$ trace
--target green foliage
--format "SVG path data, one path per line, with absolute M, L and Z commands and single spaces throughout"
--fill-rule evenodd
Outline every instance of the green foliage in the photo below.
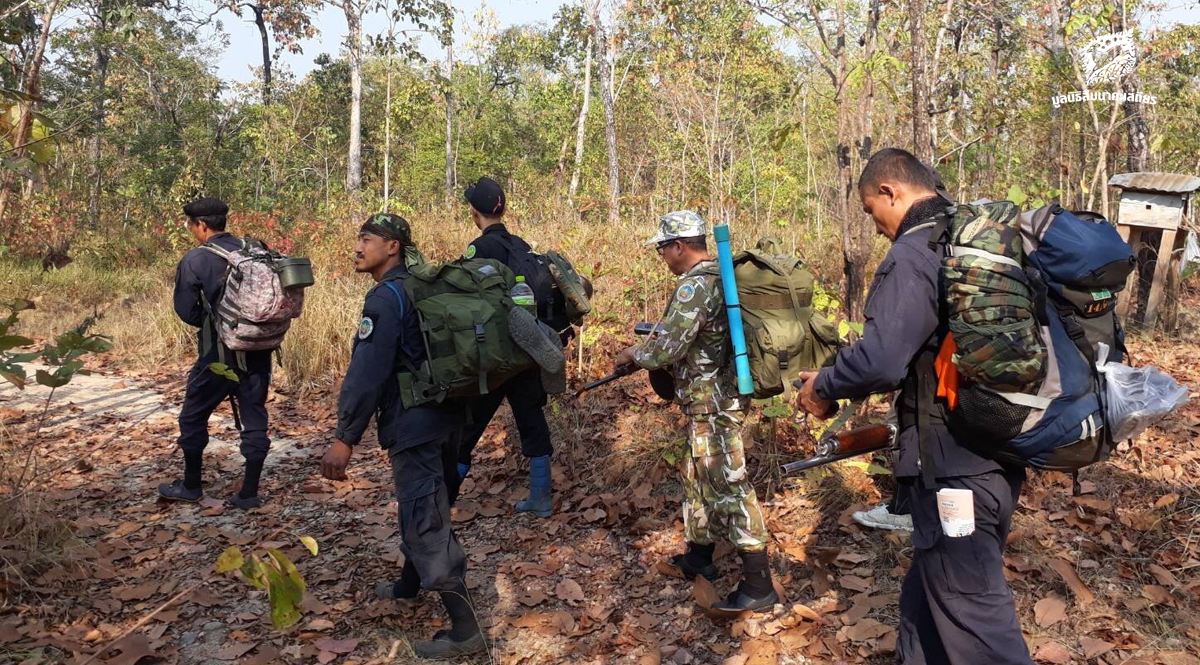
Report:
M 247 559 L 238 546 L 230 546 L 215 561 L 215 570 L 222 575 L 238 571 L 246 582 L 254 588 L 267 590 L 272 625 L 279 629 L 294 625 L 300 618 L 299 606 L 306 590 L 306 584 L 293 562 L 279 549 L 267 549 L 265 557 L 253 552 Z M 314 557 L 318 551 L 317 541 L 310 536 L 303 536 L 298 539 Z
M 240 379 L 234 370 L 225 364 L 217 362 L 209 363 L 208 370 L 217 375 L 234 382 L 240 382 Z
M 9 314 L 0 321 L 0 376 L 19 389 L 24 389 L 27 379 L 26 364 L 39 361 L 54 367 L 53 371 L 38 369 L 35 374 L 37 384 L 56 389 L 67 384 L 77 374 L 87 374 L 80 359 L 84 354 L 105 352 L 112 349 L 112 343 L 107 337 L 87 333 L 97 318 L 91 316 L 74 329 L 57 336 L 52 344 L 47 344 L 39 351 L 20 353 L 12 353 L 13 349 L 32 346 L 34 341 L 24 336 L 10 334 L 11 329 L 17 324 L 21 312 L 34 309 L 34 304 L 29 300 L 18 299 L 0 303 L 0 307 L 8 308 Z

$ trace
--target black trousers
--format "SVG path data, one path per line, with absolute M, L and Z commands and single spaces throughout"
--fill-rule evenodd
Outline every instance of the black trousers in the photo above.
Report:
M 397 500 L 402 553 L 405 557 L 405 564 L 414 566 L 424 589 L 435 591 L 459 591 L 465 581 L 466 555 L 452 530 L 450 508 L 458 493 L 459 481 L 455 463 L 457 456 L 458 431 L 450 431 L 428 441 L 405 447 L 398 445 L 388 450 Z
M 917 479 L 902 480 L 899 491 L 907 494 L 914 525 L 914 559 L 902 586 L 900 601 L 901 618 L 896 661 L 902 665 L 947 664 L 951 665 L 1008 664 L 1033 665 L 1016 616 L 1014 601 L 1003 573 L 1003 551 L 1025 473 L 996 471 L 975 476 L 939 479 L 935 488 L 926 490 Z M 975 513 L 975 532 L 969 536 L 953 538 L 943 535 L 936 505 L 936 490 L 942 487 L 972 490 Z
M 539 368 L 533 368 L 508 380 L 499 388 L 472 400 L 470 407 L 471 423 L 464 431 L 457 461 L 470 465 L 474 449 L 503 400 L 507 398 L 513 413 L 521 440 L 522 454 L 527 457 L 538 457 L 551 455 L 553 451 L 549 428 L 543 410 L 547 403 L 547 396 L 542 386 Z
M 209 441 L 208 422 L 211 415 L 220 403 L 232 395 L 236 399 L 242 428 L 240 452 L 248 462 L 266 459 L 270 444 L 266 403 L 271 376 L 270 355 L 266 354 L 264 363 L 260 357 L 248 365 L 251 371 L 235 370 L 241 381 L 235 382 L 214 373 L 207 368 L 212 359 L 202 358 L 195 363 L 188 374 L 184 400 L 178 419 L 180 433 L 177 443 L 185 451 L 204 451 Z

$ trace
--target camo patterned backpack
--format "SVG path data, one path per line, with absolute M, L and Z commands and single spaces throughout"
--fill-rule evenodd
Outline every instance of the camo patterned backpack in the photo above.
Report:
M 1109 349 L 1109 360 L 1120 361 L 1124 353 L 1123 333 L 1114 311 L 1117 296 L 1134 264 L 1131 250 L 1108 221 L 1092 213 L 1073 214 L 1054 204 L 1022 214 L 1012 202 L 1002 201 L 953 206 L 937 219 L 929 243 L 931 250 L 941 250 L 949 328 L 936 368 L 940 397 L 946 398 L 948 425 L 966 445 L 1000 461 L 1050 470 L 1073 471 L 1106 458 L 1114 446 L 1106 416 L 1103 379 L 1096 366 L 1102 345 Z

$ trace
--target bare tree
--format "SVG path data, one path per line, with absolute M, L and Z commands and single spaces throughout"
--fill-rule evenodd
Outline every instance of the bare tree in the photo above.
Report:
M 590 102 L 592 53 L 593 49 L 591 34 L 586 41 L 586 49 L 583 86 L 583 100 L 577 121 L 574 166 L 568 193 L 568 202 L 574 205 L 574 198 L 578 190 L 583 158 L 586 129 L 586 123 Z
M 351 94 L 349 114 L 349 141 L 346 186 L 347 192 L 355 192 L 361 187 L 362 175 L 361 130 L 361 112 L 362 90 L 361 74 L 362 62 L 362 43 L 361 26 L 363 7 L 354 0 L 342 0 L 341 4 L 347 23 L 347 46 L 350 64 L 350 74 Z
M 925 164 L 932 166 L 934 157 L 930 123 L 928 81 L 926 70 L 925 18 L 926 8 L 926 0 L 909 0 L 909 17 L 912 47 L 911 54 L 911 77 L 913 138 L 914 154 Z

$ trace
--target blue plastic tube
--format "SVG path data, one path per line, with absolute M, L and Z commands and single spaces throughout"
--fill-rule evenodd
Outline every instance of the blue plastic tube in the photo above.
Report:
M 727 223 L 714 227 L 713 232 L 717 247 L 718 259 L 726 309 L 734 351 L 734 360 L 739 394 L 744 395 L 754 394 L 754 385 L 750 371 L 739 300 L 734 272 L 730 242 L 730 232 Z

